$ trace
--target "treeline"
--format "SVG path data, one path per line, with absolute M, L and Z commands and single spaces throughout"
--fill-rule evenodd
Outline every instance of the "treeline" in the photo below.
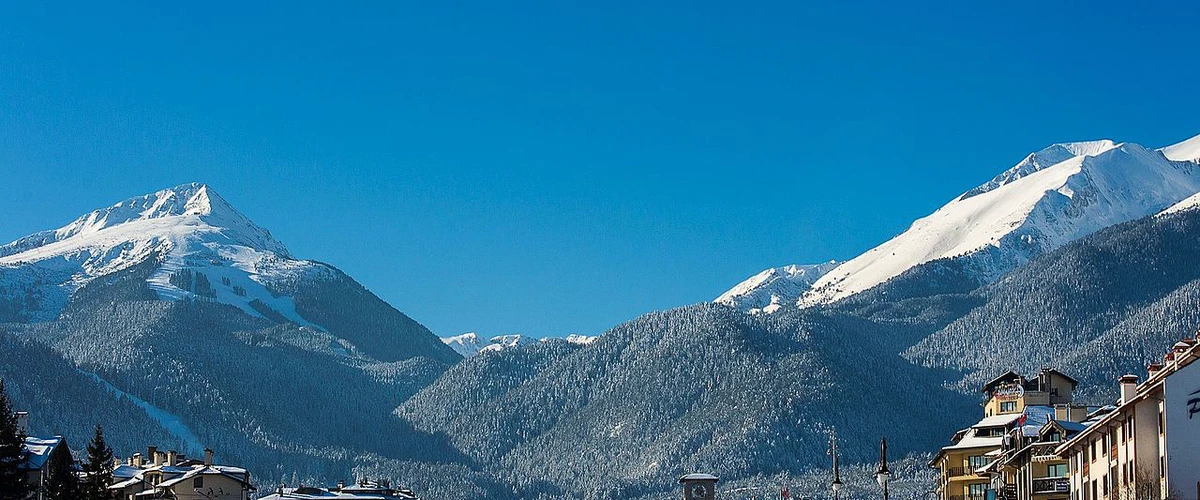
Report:
M 6 391 L 4 380 L 0 378 L 0 500 L 27 500 L 36 496 L 49 500 L 111 500 L 112 496 L 108 490 L 113 481 L 114 455 L 105 440 L 102 426 L 96 425 L 92 439 L 87 446 L 87 456 L 83 462 L 77 462 L 64 441 L 49 452 L 39 473 L 40 480 L 36 485 L 30 481 L 28 466 L 32 458 L 30 451 L 24 444 L 27 436 L 25 430 L 19 426 L 17 414 Z

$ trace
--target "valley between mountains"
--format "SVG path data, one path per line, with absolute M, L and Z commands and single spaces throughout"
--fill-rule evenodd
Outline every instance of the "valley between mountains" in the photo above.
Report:
M 0 247 L 0 372 L 18 408 L 30 410 L 32 434 L 63 434 L 72 443 L 84 444 L 98 422 L 120 456 L 152 443 L 194 454 L 209 446 L 225 461 L 246 466 L 259 485 L 302 482 L 329 484 L 357 476 L 391 479 L 429 498 L 663 498 L 683 473 L 704 470 L 733 485 L 796 483 L 796 494 L 824 490 L 828 431 L 837 429 L 845 463 L 864 464 L 876 458 L 878 439 L 886 434 L 897 462 L 894 497 L 921 498 L 933 487 L 923 460 L 979 412 L 979 384 L 1000 373 L 1053 367 L 1081 381 L 1077 399 L 1098 405 L 1110 402 L 1116 376 L 1137 372 L 1200 322 L 1200 141 L 1200 136 L 1161 148 L 1106 140 L 1055 144 L 1030 154 L 864 254 L 764 270 L 711 301 L 648 313 L 594 336 L 536 339 L 515 335 L 484 339 L 473 333 L 440 337 L 333 266 L 295 255 L 206 184 L 187 184 L 124 200 Z M 850 465 L 847 474 L 867 474 L 866 465 Z

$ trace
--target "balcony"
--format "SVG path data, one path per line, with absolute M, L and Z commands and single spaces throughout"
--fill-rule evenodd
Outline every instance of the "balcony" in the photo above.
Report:
M 1055 477 L 1051 478 L 1035 478 L 1032 482 L 1032 491 L 1034 494 L 1057 493 L 1069 493 L 1070 488 L 1068 479 L 1064 477 Z
M 956 477 L 965 476 L 978 477 L 975 473 L 975 468 L 969 467 L 958 466 L 956 467 L 947 467 L 947 476 L 951 478 Z

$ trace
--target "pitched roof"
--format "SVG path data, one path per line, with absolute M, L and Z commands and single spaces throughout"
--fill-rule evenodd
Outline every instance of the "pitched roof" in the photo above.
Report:
M 1021 379 L 1022 377 L 1018 374 L 1012 371 L 1009 371 L 985 383 L 982 388 L 982 392 L 987 392 L 999 384 Z
M 42 438 L 29 436 L 25 438 L 23 445 L 24 450 L 28 453 L 26 462 L 23 467 L 29 469 L 41 469 L 46 463 L 52 453 L 60 444 L 65 443 L 65 439 L 61 436 L 56 436 L 49 438 Z

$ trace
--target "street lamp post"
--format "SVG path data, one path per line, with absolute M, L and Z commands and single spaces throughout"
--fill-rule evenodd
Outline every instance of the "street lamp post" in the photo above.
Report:
M 890 472 L 887 465 L 887 451 L 886 436 L 881 440 L 880 463 L 875 475 L 875 479 L 879 483 L 883 490 L 883 500 L 889 500 L 888 482 L 890 478 Z
M 839 500 L 839 492 L 843 485 L 842 481 L 840 479 L 838 449 L 836 431 L 835 429 L 830 432 L 830 454 L 832 455 L 833 463 L 833 479 L 830 486 L 833 492 L 834 500 Z

